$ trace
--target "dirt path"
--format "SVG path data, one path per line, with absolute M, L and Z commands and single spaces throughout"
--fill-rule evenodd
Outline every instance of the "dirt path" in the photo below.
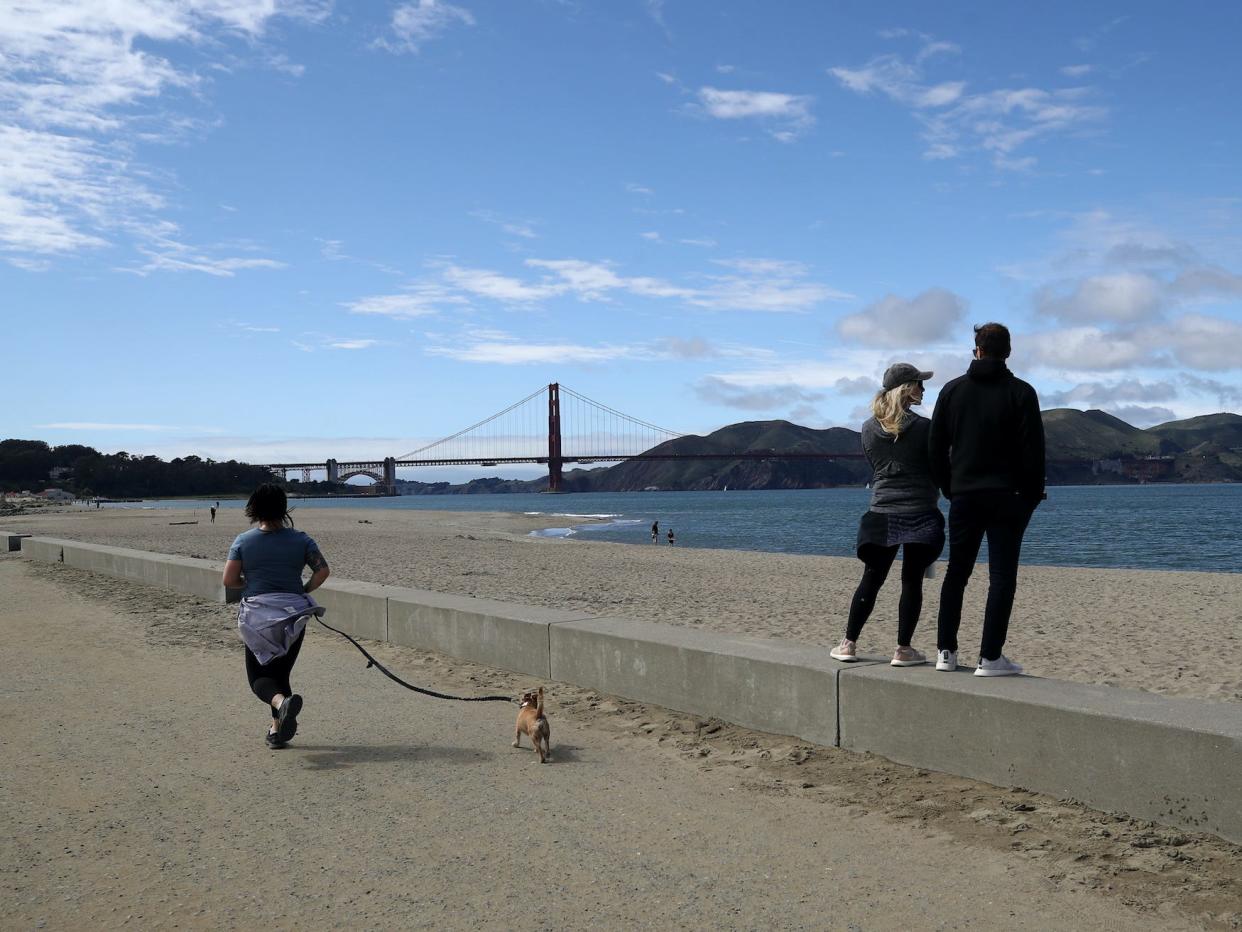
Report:
M 308 700 L 293 747 L 274 753 L 263 746 L 264 713 L 247 690 L 229 608 L 56 566 L 2 557 L 0 569 L 0 927 L 291 928 L 318 925 L 360 928 L 1128 928 L 1242 928 L 1242 854 L 1235 846 L 1099 814 L 1029 793 L 1007 791 L 756 733 L 552 683 L 553 764 L 539 767 L 532 751 L 510 749 L 513 710 L 505 705 L 441 703 L 404 693 L 370 670 L 349 645 L 316 631 L 308 640 L 295 680 Z M 376 646 L 377 656 L 411 679 L 441 690 L 515 692 L 534 681 L 407 649 Z

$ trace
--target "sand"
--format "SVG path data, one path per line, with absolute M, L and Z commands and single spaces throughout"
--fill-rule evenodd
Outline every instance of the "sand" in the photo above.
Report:
M 861 565 L 854 559 L 596 542 L 529 537 L 529 531 L 546 526 L 547 517 L 487 512 L 410 511 L 297 507 L 297 524 L 317 539 L 337 577 L 606 614 L 829 647 L 839 641 Z M 1006 653 L 1035 675 L 1140 689 L 1171 695 L 1229 701 L 1242 701 L 1242 573 L 1164 572 L 1022 566 Z M 205 509 L 179 511 L 122 509 L 51 511 L 5 519 L 7 529 L 222 560 L 233 537 L 249 526 L 238 509 L 223 509 L 213 526 Z M 859 643 L 862 651 L 888 652 L 895 646 L 899 567 L 895 567 Z M 986 566 L 980 566 L 968 587 L 960 636 L 962 662 L 975 662 L 986 586 Z M 926 583 L 923 618 L 913 644 L 930 655 L 934 648 L 940 578 Z
M 1019 790 L 1006 790 L 555 684 L 549 698 L 554 762 L 540 767 L 530 749 L 511 750 L 512 706 L 433 701 L 396 689 L 340 639 L 312 630 L 294 675 L 307 704 L 291 748 L 273 753 L 261 743 L 267 715 L 246 688 L 232 609 L 192 597 L 5 554 L 0 557 L 0 635 L 3 639 L 0 715 L 0 928 L 421 928 L 900 929 L 917 928 L 1242 929 L 1242 848 L 1205 836 L 1133 821 Z M 418 682 L 445 692 L 516 694 L 534 681 L 408 648 L 374 645 L 379 660 Z M 536 554 L 569 548 L 522 544 Z

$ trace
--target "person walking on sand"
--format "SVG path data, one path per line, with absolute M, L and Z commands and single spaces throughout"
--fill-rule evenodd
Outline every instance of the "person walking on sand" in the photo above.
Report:
M 675 545 L 676 541 L 675 536 L 673 529 L 669 529 L 667 533 L 667 540 L 669 545 Z
M 870 507 L 859 522 L 856 553 L 864 565 L 863 575 L 850 604 L 845 636 L 829 656 L 844 662 L 857 661 L 857 641 L 898 553 L 902 549 L 901 590 L 898 612 L 897 646 L 890 665 L 902 667 L 927 663 L 927 656 L 910 646 L 922 609 L 924 574 L 944 549 L 944 519 L 938 507 L 939 494 L 932 476 L 928 454 L 929 420 L 910 410 L 923 402 L 924 382 L 934 374 L 906 362 L 891 365 L 883 375 L 882 386 L 871 403 L 872 416 L 862 425 L 862 446 L 872 470 Z
M 210 522 L 213 523 L 215 522 L 216 514 L 217 509 L 214 507 L 210 507 Z
M 1005 363 L 1011 352 L 1011 336 L 1006 326 L 993 322 L 976 326 L 974 358 L 966 374 L 948 382 L 940 392 L 932 418 L 930 437 L 930 458 L 937 485 L 949 501 L 949 560 L 942 586 L 938 622 L 936 670 L 956 670 L 963 596 L 984 537 L 988 539 L 989 577 L 977 676 L 1003 676 L 1021 674 L 1023 668 L 1003 655 L 1015 593 L 1022 539 L 1033 512 L 1045 496 L 1045 437 L 1037 394 L 1031 385 L 1013 375 Z
M 286 492 L 277 485 L 264 483 L 253 492 L 245 507 L 245 515 L 258 526 L 237 536 L 229 550 L 222 581 L 226 588 L 243 589 L 238 618 L 239 633 L 244 644 L 247 677 L 254 694 L 268 706 L 271 718 L 265 741 L 272 749 L 283 748 L 297 732 L 297 718 L 304 700 L 291 689 L 290 676 L 303 642 L 305 626 L 310 615 L 322 616 L 324 609 L 308 596 L 328 578 L 330 570 L 316 542 L 306 533 L 295 530 L 288 512 Z M 303 584 L 302 571 L 305 565 L 313 571 L 309 580 Z
M 652 542 L 658 544 L 659 540 L 659 523 L 657 519 L 651 526 L 651 534 Z

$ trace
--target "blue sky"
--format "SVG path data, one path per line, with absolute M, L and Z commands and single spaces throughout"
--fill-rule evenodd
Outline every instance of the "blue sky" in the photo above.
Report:
M 1242 6 L 1232 3 L 1050 3 L 1035 11 L 1012 4 L 481 0 L 346 3 L 323 0 L 21 0 L 0 5 L 0 292 L 10 397 L 0 434 L 118 450 L 263 461 L 400 454 L 483 418 L 551 381 L 676 431 L 702 433 L 739 420 L 783 417 L 812 426 L 857 425 L 881 371 L 899 358 L 936 370 L 929 391 L 966 368 L 973 322 L 1001 319 L 1015 332 L 1013 368 L 1036 386 L 1045 406 L 1101 407 L 1139 425 L 1242 407 L 1242 198 L 1237 107 Z

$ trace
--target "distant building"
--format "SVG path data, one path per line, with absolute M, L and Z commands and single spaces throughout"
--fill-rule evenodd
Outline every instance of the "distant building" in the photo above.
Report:
M 50 501 L 63 502 L 70 502 L 75 500 L 75 496 L 67 491 L 56 488 L 50 488 L 40 493 L 40 497 Z

